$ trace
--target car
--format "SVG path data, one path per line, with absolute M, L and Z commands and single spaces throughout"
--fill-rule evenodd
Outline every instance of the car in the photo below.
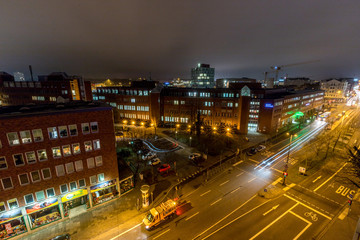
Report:
M 158 169 L 159 172 L 162 173 L 168 172 L 171 168 L 169 164 L 161 164 L 161 165 Z
M 149 161 L 149 165 L 153 165 L 153 166 L 157 165 L 161 163 L 161 160 L 158 158 L 154 158 Z
M 59 235 L 55 237 L 50 239 L 51 240 L 70 240 L 71 239 L 69 234 L 61 234 L 63 235 Z
M 190 155 L 189 156 L 189 160 L 193 160 L 197 158 L 201 158 L 201 154 L 199 153 L 194 153 Z
M 266 149 L 266 146 L 262 145 L 259 145 L 256 149 L 257 152 L 260 152 Z
M 141 158 L 146 161 L 146 160 L 150 160 L 156 157 L 157 157 L 156 153 L 150 152 L 148 153 Z
M 245 153 L 249 156 L 253 156 L 252 155 L 256 154 L 256 152 L 257 152 L 255 148 L 251 148 L 250 150 Z

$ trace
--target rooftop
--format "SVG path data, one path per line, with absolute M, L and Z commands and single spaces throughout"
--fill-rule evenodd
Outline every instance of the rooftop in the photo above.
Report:
M 104 103 L 98 102 L 94 102 L 76 101 L 78 102 L 58 103 L 50 104 L 36 105 L 32 103 L 25 105 L 10 106 L 6 106 L 0 107 L 0 119 L 11 118 L 24 117 L 40 115 L 58 114 L 74 112 L 99 111 L 97 110 L 110 110 L 113 108 L 108 105 Z

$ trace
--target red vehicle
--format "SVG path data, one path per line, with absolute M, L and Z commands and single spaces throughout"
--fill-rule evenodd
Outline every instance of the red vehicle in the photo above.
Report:
M 168 172 L 170 169 L 171 168 L 169 164 L 162 164 L 158 169 L 159 172 L 161 173 Z

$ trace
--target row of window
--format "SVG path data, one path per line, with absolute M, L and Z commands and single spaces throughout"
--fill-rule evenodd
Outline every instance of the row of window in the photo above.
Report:
M 101 88 L 97 88 L 97 92 L 100 93 L 112 93 L 122 95 L 126 95 L 143 96 L 148 96 L 151 91 L 145 90 L 125 90 Z
M 46 169 L 41 169 L 42 177 L 41 179 L 40 171 L 36 170 L 29 173 L 23 173 L 18 175 L 18 179 L 21 186 L 30 184 L 30 180 L 33 183 L 39 182 L 42 180 L 47 180 L 52 178 L 52 176 L 50 168 L 44 168 Z M 70 174 L 75 172 L 79 172 L 83 170 L 83 163 L 82 159 L 77 161 L 68 163 L 55 166 L 55 170 L 58 177 L 63 176 L 66 174 Z M 88 169 L 94 168 L 95 166 L 98 167 L 102 166 L 103 164 L 102 156 L 97 156 L 94 158 L 87 158 L 87 165 Z M 3 190 L 13 189 L 13 181 L 11 177 L 1 179 Z
M 34 193 L 31 193 L 24 195 L 24 200 L 26 205 L 35 203 L 35 201 L 39 202 L 44 200 L 47 198 L 51 198 L 55 196 L 56 196 L 56 194 L 54 188 L 47 188 L 49 189 L 39 191 Z M 68 184 L 63 184 L 59 186 L 59 187 L 61 194 L 64 194 L 73 191 L 77 189 L 86 187 L 86 180 L 84 179 L 79 179 L 81 180 L 71 182 Z M 104 181 L 105 177 L 104 178 L 104 173 L 99 173 L 101 174 L 94 175 L 90 177 L 89 176 L 90 184 L 91 185 L 98 183 L 96 182 L 100 182 Z M 15 198 L 7 201 L 7 208 L 10 210 L 19 207 L 18 200 Z M 6 206 L 4 202 L 0 202 L 0 212 L 6 211 Z
M 76 155 L 81 153 L 80 147 L 80 143 L 75 143 L 71 145 L 72 147 L 72 151 L 70 145 L 62 145 L 62 153 L 60 145 L 52 148 L 52 154 L 53 158 L 57 158 L 71 156 L 72 154 Z M 26 160 L 28 164 L 33 164 L 37 162 L 37 158 L 40 161 L 44 161 L 48 160 L 46 149 L 37 150 L 37 157 L 36 156 L 35 151 L 26 152 L 25 154 Z M 89 152 L 93 150 L 97 150 L 101 149 L 100 142 L 99 139 L 91 141 L 85 141 L 84 146 L 85 152 Z M 23 153 L 13 154 L 14 165 L 18 167 L 25 165 L 25 161 Z M 8 165 L 5 156 L 0 156 L 0 170 L 7 169 Z
M 27 130 L 18 132 L 13 132 L 7 133 L 7 136 L 10 147 L 11 146 L 19 145 L 21 143 L 25 144 L 35 142 L 40 142 L 44 140 L 44 135 L 43 137 L 42 129 L 35 129 L 31 131 Z M 72 125 L 55 127 L 51 127 L 47 128 L 48 134 L 50 140 L 54 140 L 59 138 L 65 138 L 69 136 L 78 136 L 77 124 Z M 82 123 L 81 126 L 83 134 L 89 134 L 91 129 L 91 133 L 98 133 L 98 122 L 91 122 L 89 123 Z M 32 137 L 31 135 L 32 132 Z
M 149 106 L 142 106 L 126 105 L 117 105 L 117 108 L 120 110 L 131 110 L 136 111 L 134 110 L 139 111 L 149 111 Z M 116 104 L 115 102 L 115 106 L 116 108 Z

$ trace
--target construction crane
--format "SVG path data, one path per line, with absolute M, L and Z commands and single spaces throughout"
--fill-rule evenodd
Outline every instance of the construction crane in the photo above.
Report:
M 275 77 L 274 82 L 276 82 L 278 81 L 278 77 L 279 71 L 281 71 L 283 68 L 288 67 L 296 66 L 301 65 L 317 62 L 320 60 L 314 60 L 310 61 L 302 62 L 290 64 L 277 66 L 273 66 L 269 67 L 274 71 L 266 72 L 264 72 L 265 77 L 264 82 L 266 83 L 268 73 L 272 73 L 275 72 Z

